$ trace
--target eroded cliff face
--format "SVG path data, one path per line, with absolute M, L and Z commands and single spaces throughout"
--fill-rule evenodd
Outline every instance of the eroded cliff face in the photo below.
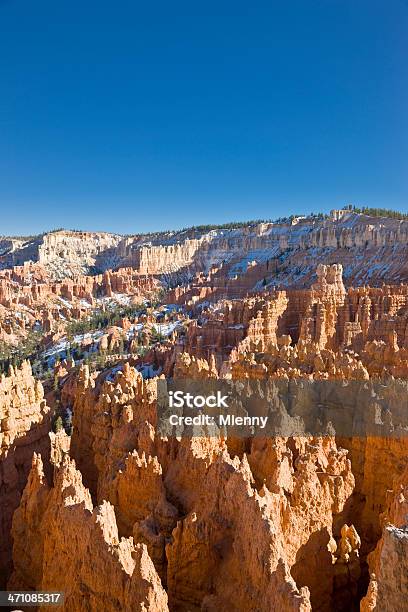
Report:
M 30 471 L 32 457 L 35 451 L 40 452 L 47 461 L 50 454 L 50 441 L 48 434 L 50 427 L 50 408 L 46 405 L 42 384 L 33 378 L 29 362 L 24 362 L 20 369 L 11 367 L 8 376 L 2 375 L 0 379 L 0 583 L 3 588 L 8 575 L 11 569 L 11 537 L 10 533 L 13 514 L 18 505 Z
M 346 271 L 347 283 L 355 286 L 369 283 L 379 286 L 384 281 L 395 283 L 407 281 L 408 224 L 406 220 L 372 217 L 343 210 L 333 211 L 329 218 L 299 218 L 279 223 L 254 223 L 238 228 L 209 230 L 197 228 L 175 232 L 166 232 L 143 235 L 123 236 L 102 232 L 77 232 L 61 230 L 26 239 L 2 239 L 0 246 L 0 267 L 13 267 L 32 261 L 43 265 L 54 279 L 129 266 L 141 274 L 163 275 L 173 286 L 181 280 L 188 282 L 196 272 L 210 274 L 209 282 L 202 283 L 203 293 L 211 293 L 219 281 L 218 289 L 229 287 L 224 297 L 242 297 L 258 283 L 264 280 L 285 287 L 309 287 L 313 281 L 316 263 L 328 264 L 341 263 Z M 209 273 L 214 268 L 223 268 L 220 275 Z
M 30 261 L 38 263 L 46 267 L 48 272 L 55 278 L 62 278 L 85 273 L 95 266 L 99 260 L 105 256 L 107 263 L 112 264 L 105 266 L 112 268 L 115 261 L 109 261 L 109 257 L 112 253 L 112 249 L 118 246 L 122 239 L 121 236 L 104 232 L 87 232 L 59 230 L 25 240 L 11 241 L 11 244 L 5 246 L 0 256 L 0 267 L 7 267 L 18 266 Z
M 168 236 L 156 237 L 149 243 L 146 236 L 144 245 L 138 238 L 128 247 L 132 255 L 126 260 L 142 272 L 157 274 L 175 272 L 179 270 L 207 272 L 214 266 L 225 266 L 224 280 L 237 277 L 237 286 L 252 288 L 256 282 L 273 274 L 275 283 L 290 286 L 310 286 L 316 267 L 316 262 L 324 264 L 342 263 L 345 268 L 348 282 L 358 285 L 370 282 L 380 283 L 384 280 L 399 282 L 406 279 L 407 271 L 404 263 L 407 251 L 408 237 L 408 223 L 404 221 L 373 218 L 346 211 L 332 211 L 330 218 L 322 220 L 316 219 L 295 219 L 290 223 L 262 223 L 233 230 L 214 230 L 204 233 L 190 231 L 190 236 L 183 233 Z M 258 275 L 254 275 L 251 283 L 251 270 L 254 266 L 258 268 Z M 395 260 L 395 250 L 399 253 L 400 261 Z M 228 293 L 232 297 L 231 286 Z

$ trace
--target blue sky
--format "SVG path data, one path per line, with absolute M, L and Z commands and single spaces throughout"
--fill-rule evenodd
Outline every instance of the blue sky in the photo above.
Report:
M 32 233 L 57 227 L 133 232 L 182 227 L 193 224 L 274 217 L 297 212 L 324 211 L 350 203 L 408 209 L 407 157 L 408 89 L 406 72 L 408 44 L 408 0 L 318 0 L 169 2 L 46 0 L 0 0 L 0 234 Z

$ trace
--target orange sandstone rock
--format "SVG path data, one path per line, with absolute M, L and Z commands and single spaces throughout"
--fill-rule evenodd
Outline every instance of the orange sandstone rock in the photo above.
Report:
M 21 368 L 10 367 L 9 376 L 0 376 L 0 581 L 3 586 L 6 578 L 11 568 L 11 547 L 10 532 L 13 513 L 17 507 L 29 473 L 34 451 L 42 452 L 47 459 L 50 454 L 50 441 L 48 434 L 50 427 L 50 410 L 45 401 L 42 384 L 33 378 L 29 362 L 23 362 Z

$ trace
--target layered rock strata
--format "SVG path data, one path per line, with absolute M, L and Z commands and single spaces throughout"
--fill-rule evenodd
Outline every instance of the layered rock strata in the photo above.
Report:
M 164 275 L 172 285 L 188 281 L 196 271 L 208 273 L 213 267 L 224 268 L 220 278 L 216 277 L 206 285 L 206 291 L 211 292 L 211 284 L 221 281 L 228 284 L 229 298 L 235 290 L 242 298 L 245 290 L 252 289 L 256 283 L 271 280 L 282 287 L 309 287 L 312 281 L 317 263 L 326 264 L 341 263 L 345 269 L 348 283 L 355 285 L 373 284 L 380 285 L 386 280 L 395 283 L 407 281 L 408 221 L 378 216 L 377 218 L 342 210 L 333 212 L 327 217 L 296 217 L 276 223 L 250 223 L 241 227 L 216 229 L 194 228 L 177 232 L 166 232 L 143 235 L 121 236 L 104 232 L 79 232 L 60 230 L 28 238 L 4 238 L 0 243 L 0 267 L 12 267 L 30 261 L 43 265 L 54 279 L 97 271 L 130 266 L 141 274 Z M 237 282 L 229 283 L 235 277 Z

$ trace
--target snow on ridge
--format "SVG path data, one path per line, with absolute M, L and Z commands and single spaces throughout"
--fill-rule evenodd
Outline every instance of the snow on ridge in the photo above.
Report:
M 183 326 L 182 325 L 180 321 L 175 321 L 177 322 L 165 323 L 153 323 L 152 327 L 156 330 L 155 331 L 163 336 L 167 337 L 168 336 L 176 329 Z

